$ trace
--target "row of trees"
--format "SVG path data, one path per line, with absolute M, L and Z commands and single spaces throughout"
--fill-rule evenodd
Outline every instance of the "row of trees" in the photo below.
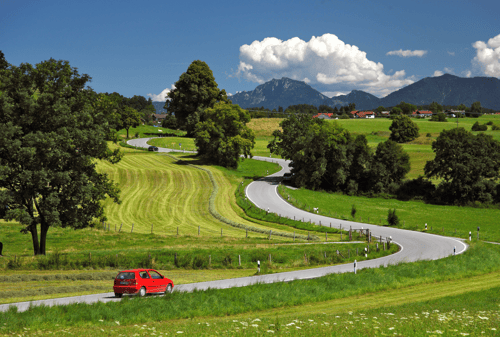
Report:
M 280 123 L 282 130 L 273 131 L 274 140 L 270 142 L 268 147 L 272 152 L 292 161 L 292 181 L 296 186 L 314 189 L 320 189 L 332 191 L 341 191 L 351 195 L 361 193 L 377 193 L 392 192 L 393 187 L 398 185 L 410 169 L 409 157 L 400 145 L 391 140 L 380 143 L 374 153 L 369 147 L 365 135 L 359 135 L 355 137 L 336 123 L 330 123 L 320 119 L 314 119 L 310 115 L 303 114 L 299 115 L 293 115 Z

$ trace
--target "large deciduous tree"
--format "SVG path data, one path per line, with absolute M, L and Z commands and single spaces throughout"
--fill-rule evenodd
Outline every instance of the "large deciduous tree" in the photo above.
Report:
M 253 131 L 245 125 L 250 121 L 250 114 L 245 110 L 236 105 L 220 102 L 215 104 L 213 108 L 209 108 L 205 109 L 201 117 L 201 121 L 195 126 L 195 144 L 198 148 L 199 155 L 214 164 L 226 167 L 236 168 L 240 159 L 241 154 L 246 158 L 252 156 L 251 151 L 255 143 L 255 136 Z
M 432 146 L 435 153 L 435 158 L 427 162 L 424 169 L 425 175 L 429 178 L 436 177 L 444 180 L 438 186 L 436 193 L 437 201 L 444 203 L 463 205 L 477 201 L 491 203 L 495 195 L 495 185 L 500 176 L 500 143 L 489 136 L 482 133 L 475 135 L 463 128 L 456 128 L 448 130 L 443 130 Z
M 51 226 L 69 227 L 78 229 L 90 226 L 95 219 L 105 219 L 101 202 L 107 195 L 119 203 L 118 189 L 106 176 L 96 170 L 96 159 L 107 160 L 113 163 L 119 162 L 120 156 L 118 150 L 111 153 L 104 138 L 109 132 L 108 117 L 103 109 L 96 109 L 95 100 L 97 96 L 91 89 L 85 86 L 90 79 L 88 75 L 81 75 L 65 61 L 50 59 L 34 66 L 24 63 L 19 66 L 7 66 L 0 70 L 0 207 L 7 209 L 5 219 L 16 220 L 23 226 L 22 232 L 31 234 L 35 255 L 46 253 L 46 244 L 47 232 Z
M 389 129 L 391 131 L 390 140 L 400 143 L 405 143 L 413 140 L 419 136 L 419 129 L 418 125 L 411 120 L 408 116 L 404 115 L 393 117 L 393 121 Z
M 228 103 L 230 102 L 224 89 L 220 90 L 219 89 L 212 72 L 206 63 L 197 59 L 191 63 L 186 72 L 181 75 L 179 79 L 175 84 L 175 89 L 171 90 L 167 95 L 167 100 L 165 104 L 165 109 L 167 109 L 169 114 L 174 114 L 177 120 L 178 125 L 188 132 L 188 136 L 192 136 L 196 125 L 199 121 L 202 113 L 204 109 L 213 107 L 215 103 L 220 101 Z

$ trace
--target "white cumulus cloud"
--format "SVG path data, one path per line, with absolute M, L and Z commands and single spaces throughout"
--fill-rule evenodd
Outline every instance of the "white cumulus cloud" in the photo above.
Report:
M 484 74 L 495 77 L 500 77 L 500 34 L 489 39 L 487 43 L 481 41 L 477 41 L 471 45 L 476 49 L 476 55 L 472 61 L 480 65 Z
M 423 57 L 428 52 L 425 50 L 415 50 L 413 51 L 409 50 L 405 50 L 399 49 L 401 50 L 396 50 L 387 52 L 386 55 L 394 55 L 402 57 Z
M 381 63 L 377 63 L 368 59 L 366 53 L 360 50 L 357 46 L 346 44 L 333 34 L 325 34 L 318 37 L 313 36 L 308 42 L 296 37 L 283 41 L 274 37 L 269 37 L 259 41 L 254 41 L 249 45 L 245 44 L 240 47 L 240 63 L 234 76 L 261 84 L 274 78 L 287 77 L 305 82 L 324 92 L 349 91 L 353 89 L 359 89 L 368 91 L 376 95 L 386 95 L 391 92 L 414 82 L 413 78 L 407 78 L 403 69 L 391 75 L 385 74 Z
M 453 52 L 447 51 L 447 53 L 451 56 L 455 56 L 455 52 Z
M 444 73 L 442 71 L 438 70 L 436 70 L 433 75 L 435 77 L 442 76 Z
M 171 90 L 175 89 L 175 87 L 172 83 L 171 88 L 168 88 L 164 89 L 159 95 L 148 93 L 147 96 L 151 97 L 152 101 L 156 101 L 165 102 L 166 100 L 166 96 Z

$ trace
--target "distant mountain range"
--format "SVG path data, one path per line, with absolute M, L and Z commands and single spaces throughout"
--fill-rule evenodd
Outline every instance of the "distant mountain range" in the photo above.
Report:
M 434 101 L 442 105 L 451 105 L 456 106 L 462 103 L 469 107 L 474 101 L 479 101 L 483 107 L 491 109 L 500 110 L 500 80 L 493 77 L 462 78 L 448 74 L 437 77 L 428 77 L 394 92 L 383 98 L 379 98 L 368 93 L 358 90 L 354 90 L 347 95 L 337 96 L 330 98 L 322 94 L 304 82 L 293 80 L 288 78 L 274 79 L 261 85 L 257 86 L 255 90 L 240 92 L 230 97 L 233 103 L 239 105 L 243 108 L 258 107 L 263 107 L 276 110 L 280 106 L 286 109 L 289 105 L 308 104 L 317 106 L 324 104 L 333 107 L 340 107 L 352 103 L 356 103 L 356 109 L 362 110 L 375 109 L 379 106 L 389 107 L 397 105 L 402 101 L 417 105 L 426 105 Z
M 165 102 L 163 102 L 153 101 L 153 106 L 155 107 L 157 115 L 158 114 L 162 114 L 167 113 L 167 110 L 163 108 L 165 104 Z

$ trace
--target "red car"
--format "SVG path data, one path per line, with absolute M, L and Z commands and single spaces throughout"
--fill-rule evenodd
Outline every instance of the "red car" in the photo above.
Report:
M 138 294 L 142 297 L 149 293 L 160 293 L 164 292 L 168 293 L 172 292 L 174 286 L 173 281 L 165 277 L 155 270 L 151 269 L 135 269 L 129 270 L 120 271 L 114 281 L 113 289 L 116 297 L 122 297 L 123 294 Z

